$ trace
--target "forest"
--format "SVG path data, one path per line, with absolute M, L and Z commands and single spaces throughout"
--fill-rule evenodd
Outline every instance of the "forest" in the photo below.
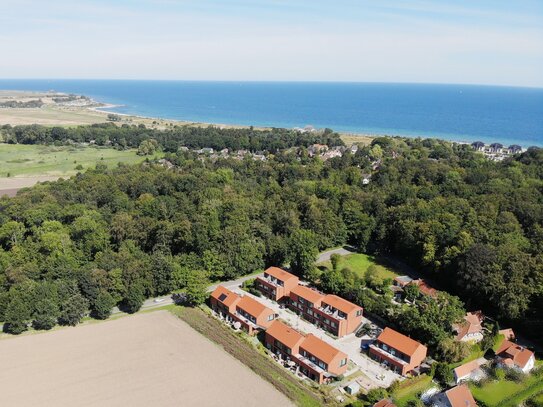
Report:
M 145 298 L 185 289 L 191 302 L 202 302 L 207 282 L 231 279 L 271 265 L 290 264 L 293 271 L 359 303 L 376 314 L 382 314 L 380 298 L 386 295 L 375 281 L 353 280 L 347 269 L 320 275 L 313 262 L 319 250 L 349 243 L 363 252 L 399 258 L 436 282 L 440 289 L 458 297 L 443 293 L 438 303 L 425 298 L 400 319 L 404 331 L 418 333 L 426 343 L 437 346 L 452 321 L 468 309 L 481 308 L 488 314 L 531 335 L 543 329 L 543 149 L 534 148 L 501 162 L 491 162 L 467 146 L 430 139 L 376 138 L 370 145 L 323 162 L 317 157 L 309 157 L 305 147 L 315 142 L 342 144 L 336 133 L 302 134 L 285 130 L 258 131 L 188 128 L 160 131 L 137 128 L 132 142 L 129 129 L 89 126 L 65 130 L 72 135 L 85 133 L 84 141 L 110 131 L 109 140 L 122 134 L 128 144 L 137 145 L 151 133 L 175 167 L 168 169 L 154 162 L 109 168 L 101 164 L 68 180 L 42 184 L 20 192 L 17 197 L 0 199 L 0 317 L 7 332 L 20 333 L 31 323 L 36 329 L 47 329 L 57 324 L 77 324 L 89 309 L 95 318 L 107 318 L 114 304 L 131 313 L 139 309 Z M 194 147 L 243 148 L 273 152 L 266 161 L 223 159 L 211 161 L 179 148 L 167 147 L 170 142 Z M 16 133 L 15 128 L 3 129 L 5 137 Z M 362 181 L 367 173 L 372 174 L 369 185 Z

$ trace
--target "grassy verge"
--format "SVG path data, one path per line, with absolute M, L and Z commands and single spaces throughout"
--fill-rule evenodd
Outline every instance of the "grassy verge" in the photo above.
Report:
M 425 375 L 421 375 L 412 379 L 407 380 L 401 383 L 400 387 L 398 389 L 392 396 L 395 403 L 398 407 L 402 407 L 406 406 L 408 402 L 417 399 L 417 395 L 427 389 L 431 385 L 432 379 L 430 376 Z
M 325 405 L 336 405 L 332 398 L 316 389 L 311 388 L 296 379 L 287 371 L 266 356 L 263 352 L 259 352 L 255 346 L 242 338 L 217 320 L 198 308 L 190 308 L 174 307 L 170 311 L 208 339 L 217 344 L 256 373 L 269 382 L 278 390 L 299 406 L 310 407 Z
M 377 275 L 379 279 L 393 278 L 399 275 L 397 271 L 383 258 L 377 258 L 370 255 L 359 253 L 342 256 L 338 266 L 339 269 L 346 267 L 350 269 L 359 276 L 363 277 L 370 266 L 375 266 L 377 270 Z M 320 266 L 324 266 L 331 269 L 331 261 L 326 261 L 318 265 Z

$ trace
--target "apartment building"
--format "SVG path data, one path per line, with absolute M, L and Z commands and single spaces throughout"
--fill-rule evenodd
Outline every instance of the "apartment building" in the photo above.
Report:
M 278 267 L 270 267 L 264 271 L 263 276 L 258 276 L 255 280 L 255 286 L 264 295 L 272 300 L 277 302 L 289 298 L 290 290 L 298 285 L 299 281 L 298 277 Z
M 416 341 L 390 328 L 386 327 L 382 332 L 374 343 L 370 345 L 369 350 L 370 357 L 378 362 L 388 366 L 391 370 L 404 376 L 412 372 L 421 365 L 427 354 L 427 348 L 423 345 Z
M 305 336 L 286 324 L 276 320 L 271 325 L 266 331 L 265 342 L 266 347 L 275 354 L 286 360 L 293 361 L 301 373 L 320 384 L 328 381 L 346 372 L 348 363 L 348 355 L 335 348 L 312 334 Z
M 242 328 L 252 336 L 262 330 L 268 328 L 277 316 L 275 312 L 258 301 L 246 295 L 241 296 L 233 292 L 222 286 L 218 286 L 210 296 L 210 305 L 213 310 L 221 314 L 226 318 L 234 322 L 239 322 Z
M 362 322 L 363 308 L 335 295 L 325 295 L 315 290 L 304 286 L 299 285 L 290 290 L 290 296 L 289 307 L 305 319 L 338 337 L 342 337 L 351 333 L 355 332 Z

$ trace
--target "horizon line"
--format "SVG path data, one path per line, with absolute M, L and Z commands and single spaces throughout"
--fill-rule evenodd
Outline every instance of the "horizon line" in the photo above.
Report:
M 532 89 L 543 90 L 543 85 L 535 86 L 504 84 L 491 84 L 452 82 L 430 82 L 374 81 L 328 80 L 248 80 L 226 79 L 172 79 L 120 78 L 27 78 L 6 78 L 0 77 L 0 81 L 111 81 L 134 82 L 190 82 L 201 83 L 205 82 L 218 83 L 267 83 L 271 84 L 276 83 L 296 83 L 319 84 L 361 84 L 414 85 L 430 85 L 453 86 L 493 87 L 516 88 Z

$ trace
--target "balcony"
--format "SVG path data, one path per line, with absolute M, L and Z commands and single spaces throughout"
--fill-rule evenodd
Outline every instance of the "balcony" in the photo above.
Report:
M 388 359 L 402 366 L 407 365 L 409 362 L 399 358 L 396 356 L 378 347 L 374 344 L 370 344 L 370 349 L 374 350 L 375 352 Z
M 245 323 L 255 329 L 258 328 L 260 328 L 256 323 L 252 321 L 242 314 L 240 312 L 236 311 L 237 312 L 234 312 L 233 316 L 239 320 Z
M 276 278 L 269 276 L 268 277 L 264 276 L 259 276 L 258 275 L 257 280 L 261 280 L 259 281 L 266 283 L 275 287 L 282 287 L 284 286 L 284 282 L 276 279 Z
M 326 370 L 317 365 L 309 359 L 308 358 L 301 355 L 302 354 L 299 354 L 295 355 L 296 360 L 297 359 L 305 365 L 307 366 L 314 371 L 320 374 L 323 374 L 327 372 Z
M 344 320 L 346 316 L 342 313 L 336 309 L 330 306 L 326 305 L 319 307 L 320 311 L 325 314 L 332 317 L 337 320 Z

